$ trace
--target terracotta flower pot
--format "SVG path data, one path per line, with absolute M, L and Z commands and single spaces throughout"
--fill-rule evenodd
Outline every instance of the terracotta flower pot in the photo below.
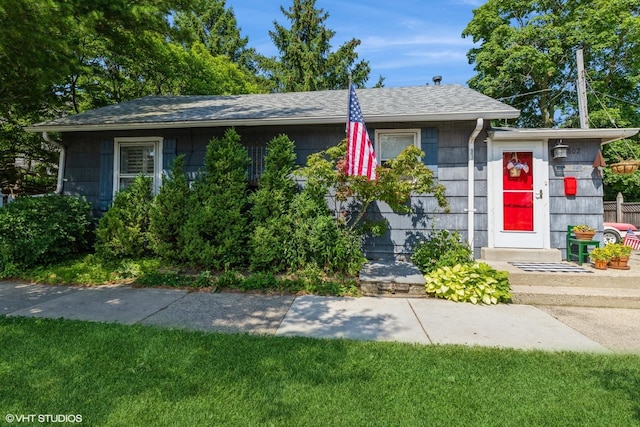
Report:
M 596 269 L 605 270 L 607 269 L 608 260 L 594 260 L 594 266 Z
M 621 257 L 617 258 L 613 258 L 609 263 L 611 268 L 616 269 L 627 269 L 631 268 L 627 265 L 628 263 L 629 257 Z
M 595 235 L 595 231 L 583 231 L 585 232 L 578 231 L 574 231 L 575 237 L 579 240 L 592 240 Z

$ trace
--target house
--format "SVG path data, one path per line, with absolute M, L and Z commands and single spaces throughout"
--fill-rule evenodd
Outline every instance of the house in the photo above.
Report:
M 446 187 L 451 211 L 443 214 L 430 196 L 415 196 L 412 201 L 417 214 L 409 216 L 397 215 L 380 202 L 369 215 L 388 218 L 390 229 L 384 236 L 369 240 L 364 247 L 370 259 L 409 253 L 416 241 L 433 228 L 457 230 L 472 243 L 476 258 L 507 250 L 511 259 L 532 257 L 527 248 L 542 251 L 559 260 L 564 250 L 567 224 L 585 223 L 603 230 L 602 178 L 593 164 L 602 144 L 635 135 L 639 129 L 525 129 L 491 128 L 491 122 L 519 117 L 519 110 L 463 86 L 437 84 L 417 87 L 361 89 L 357 91 L 364 118 L 379 161 L 385 161 L 413 143 L 425 152 L 424 161 Z M 266 142 L 283 132 L 296 143 L 298 162 L 303 165 L 309 154 L 336 144 L 344 138 L 348 98 L 347 90 L 330 91 L 222 96 L 151 96 L 31 126 L 26 130 L 42 133 L 46 140 L 49 133 L 60 132 L 62 140 L 61 171 L 58 188 L 66 194 L 86 196 L 98 216 L 109 207 L 115 191 L 124 187 L 140 172 L 153 176 L 156 191 L 161 182 L 161 175 L 177 154 L 185 154 L 187 171 L 192 176 L 202 167 L 207 143 L 214 137 L 221 137 L 227 128 L 235 127 L 252 159 L 251 178 L 259 178 Z M 567 157 L 553 157 L 555 145 L 565 146 Z

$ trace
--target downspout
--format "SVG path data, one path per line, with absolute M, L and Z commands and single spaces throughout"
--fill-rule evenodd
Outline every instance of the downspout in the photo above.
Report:
M 51 139 L 45 130 L 42 134 L 45 141 L 54 145 L 60 149 L 59 160 L 57 180 L 57 184 L 54 194 L 62 194 L 63 190 L 64 176 L 65 163 L 66 153 L 66 148 L 61 144 Z
M 474 154 L 475 146 L 475 140 L 483 128 L 483 119 L 478 117 L 476 126 L 469 138 L 468 143 L 468 205 L 467 209 L 468 219 L 467 231 L 469 244 L 472 250 L 474 249 L 475 229 L 474 215 L 476 210 L 475 207 L 475 178 L 474 174 L 475 168 Z

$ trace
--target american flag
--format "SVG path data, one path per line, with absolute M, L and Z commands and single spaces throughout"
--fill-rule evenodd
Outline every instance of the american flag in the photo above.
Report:
M 349 110 L 347 149 L 347 160 L 346 171 L 347 175 L 367 176 L 369 180 L 376 180 L 376 172 L 377 162 L 374 150 L 366 128 L 354 86 L 350 83 Z
M 625 246 L 629 246 L 636 250 L 640 250 L 640 238 L 634 234 L 634 232 L 630 229 L 628 229 L 624 239 L 623 243 Z

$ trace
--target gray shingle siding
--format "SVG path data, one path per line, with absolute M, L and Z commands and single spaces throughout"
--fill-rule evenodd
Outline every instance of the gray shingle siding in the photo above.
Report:
M 562 250 L 563 258 L 566 254 L 566 229 L 567 225 L 586 224 L 600 230 L 594 238 L 598 240 L 602 238 L 603 221 L 604 217 L 602 178 L 598 176 L 596 170 L 590 166 L 600 147 L 600 141 L 586 140 L 572 140 L 570 144 L 574 150 L 571 156 L 561 162 L 551 162 L 549 167 L 550 217 L 551 228 L 550 239 L 551 246 Z M 577 197 L 564 196 L 564 176 L 573 176 L 577 178 Z M 560 169 L 555 168 L 560 165 Z M 580 170 L 572 170 L 576 168 Z
M 374 207 L 371 212 L 373 216 L 381 214 L 388 218 L 390 230 L 384 237 L 367 240 L 365 247 L 366 254 L 373 258 L 387 256 L 394 253 L 410 252 L 412 243 L 431 228 L 432 220 L 438 228 L 462 229 L 466 228 L 466 214 L 462 213 L 466 205 L 466 171 L 462 183 L 456 182 L 456 177 L 466 170 L 466 151 L 460 149 L 460 144 L 465 144 L 470 132 L 468 125 L 457 131 L 452 130 L 449 123 L 413 123 L 403 126 L 399 123 L 385 123 L 368 129 L 373 140 L 375 128 L 421 128 L 422 146 L 429 150 L 423 161 L 427 163 L 437 161 L 440 181 L 448 186 L 447 195 L 452 206 L 452 214 L 442 214 L 433 197 L 414 197 L 412 201 L 418 211 L 418 216 L 404 216 L 395 214 L 384 204 Z M 152 131 L 100 132 L 69 133 L 64 136 L 68 150 L 65 190 L 68 194 L 84 195 L 93 204 L 95 214 L 100 215 L 111 201 L 113 163 L 107 161 L 108 155 L 100 156 L 100 147 L 112 146 L 115 137 L 148 136 L 162 136 L 167 141 L 175 141 L 175 155 L 185 154 L 186 171 L 193 180 L 202 166 L 207 144 L 214 137 L 222 136 L 226 128 L 199 128 Z M 311 128 L 307 126 L 270 127 L 236 127 L 243 144 L 250 145 L 266 144 L 271 138 L 284 133 L 295 142 L 298 165 L 305 165 L 307 155 L 337 144 L 344 136 L 344 125 L 324 125 Z M 107 183 L 100 179 L 101 175 L 109 176 Z M 444 155 L 448 163 L 441 163 Z M 83 181 L 78 181 L 78 176 L 83 176 Z M 453 160 L 452 155 L 462 156 Z M 444 126 L 447 132 L 440 132 Z
M 347 104 L 347 90 L 333 91 L 224 96 L 147 97 L 31 126 L 28 131 L 61 131 L 68 155 L 65 192 L 85 196 L 92 204 L 97 215 L 108 206 L 112 191 L 113 161 L 108 159 L 109 146 L 116 137 L 149 136 L 163 137 L 166 142 L 163 169 L 167 168 L 169 158 L 184 153 L 187 174 L 193 179 L 202 166 L 208 142 L 215 137 L 221 137 L 228 127 L 234 126 L 246 146 L 263 146 L 275 136 L 284 133 L 296 143 L 297 164 L 304 165 L 308 155 L 335 145 L 344 138 Z M 368 240 L 365 250 L 371 257 L 410 252 L 413 244 L 433 225 L 437 228 L 458 229 L 466 235 L 467 213 L 467 143 L 478 118 L 484 118 L 486 128 L 492 119 L 516 118 L 520 111 L 461 85 L 443 85 L 400 88 L 357 89 L 358 96 L 370 136 L 374 139 L 375 129 L 421 129 L 420 145 L 425 153 L 423 160 L 435 173 L 439 181 L 447 187 L 447 193 L 452 209 L 450 214 L 443 214 L 432 197 L 413 197 L 418 215 L 398 216 L 382 204 L 372 207 L 371 216 L 384 215 L 389 220 L 390 230 L 385 236 Z M 476 204 L 486 211 L 486 144 L 476 143 Z M 486 223 L 478 223 L 477 241 L 486 242 Z M 478 218 L 486 218 L 486 212 L 478 210 Z M 477 140 L 485 138 L 483 133 Z

